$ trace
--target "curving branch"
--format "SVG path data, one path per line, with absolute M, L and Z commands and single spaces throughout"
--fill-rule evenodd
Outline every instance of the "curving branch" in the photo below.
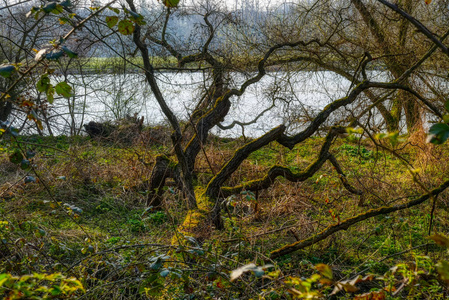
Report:
M 355 101 L 361 92 L 371 87 L 377 87 L 379 83 L 371 82 L 367 81 L 363 81 L 359 84 L 345 97 L 334 101 L 325 107 L 311 122 L 308 127 L 299 133 L 293 136 L 282 135 L 277 141 L 282 145 L 292 150 L 294 146 L 308 138 L 315 133 L 322 124 L 326 121 L 330 114 L 341 107 L 345 106 Z
M 331 145 L 337 135 L 346 132 L 345 127 L 332 127 L 326 136 L 317 159 L 312 163 L 303 171 L 298 173 L 294 173 L 288 168 L 281 166 L 273 166 L 263 178 L 232 187 L 222 187 L 220 191 L 220 196 L 227 197 L 233 194 L 237 194 L 244 190 L 252 191 L 256 191 L 268 188 L 273 184 L 276 178 L 280 176 L 292 182 L 301 182 L 313 176 L 322 166 L 331 155 L 329 151 Z
M 326 228 L 322 231 L 308 238 L 285 246 L 271 252 L 270 258 L 273 259 L 286 255 L 305 248 L 325 239 L 326 238 L 335 233 L 343 230 L 347 230 L 349 227 L 367 219 L 372 218 L 376 216 L 389 214 L 398 211 L 402 210 L 421 204 L 430 198 L 438 195 L 444 191 L 449 187 L 449 179 L 438 187 L 430 191 L 430 193 L 425 194 L 416 199 L 399 205 L 382 207 L 375 209 L 371 209 L 366 212 L 345 220 L 337 224 L 331 225 Z
M 248 143 L 242 147 L 235 151 L 234 155 L 224 166 L 212 179 L 208 185 L 206 189 L 206 195 L 214 199 L 218 198 L 220 189 L 223 184 L 237 169 L 241 164 L 250 154 L 277 139 L 276 138 L 284 132 L 286 128 L 283 124 L 277 127 L 266 133 L 259 138 L 255 140 Z
M 231 123 L 232 124 L 227 125 L 223 125 L 219 123 L 217 125 L 220 129 L 224 130 L 228 130 L 231 129 L 237 125 L 241 126 L 242 127 L 247 126 L 253 124 L 255 124 L 258 120 L 261 117 L 267 112 L 271 110 L 275 105 L 274 100 L 272 104 L 272 105 L 264 110 L 259 114 L 252 120 L 247 122 L 241 122 L 236 120 Z

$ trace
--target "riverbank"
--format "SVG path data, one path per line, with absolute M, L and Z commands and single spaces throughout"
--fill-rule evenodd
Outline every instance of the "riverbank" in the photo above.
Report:
M 0 162 L 0 214 L 2 242 L 0 260 L 2 270 L 18 275 L 40 272 L 53 273 L 60 272 L 67 277 L 74 276 L 83 284 L 86 299 L 116 298 L 139 299 L 143 297 L 167 299 L 193 296 L 204 299 L 217 297 L 247 299 L 262 295 L 266 297 L 283 297 L 291 294 L 289 286 L 302 287 L 300 283 L 286 283 L 290 275 L 297 280 L 321 273 L 314 266 L 324 263 L 333 271 L 333 281 L 351 279 L 357 274 L 384 274 L 395 265 L 406 270 L 409 262 L 420 262 L 415 268 L 430 275 L 436 262 L 446 255 L 444 250 L 427 240 L 432 202 L 412 209 L 374 218 L 339 233 L 302 251 L 271 262 L 274 266 L 264 271 L 264 278 L 255 270 L 236 281 L 229 281 L 230 271 L 248 263 L 266 264 L 270 251 L 311 236 L 328 226 L 372 208 L 399 203 L 401 198 L 420 194 L 420 189 L 401 160 L 387 152 L 379 150 L 366 140 L 360 144 L 343 138 L 332 145 L 332 151 L 345 169 L 347 180 L 359 188 L 377 191 L 362 197 L 347 192 L 342 185 L 339 176 L 329 164 L 308 180 L 293 185 L 280 178 L 272 188 L 256 194 L 245 192 L 228 198 L 223 215 L 225 227 L 224 231 L 214 231 L 210 239 L 202 241 L 180 236 L 182 246 L 173 249 L 171 242 L 187 211 L 182 195 L 173 185 L 164 190 L 164 210 L 157 211 L 145 206 L 149 178 L 156 155 L 170 152 L 169 144 L 149 146 L 142 144 L 127 145 L 101 142 L 85 137 L 70 138 L 63 136 L 53 138 L 24 136 L 19 139 L 20 145 L 3 140 Z M 286 165 L 293 171 L 300 171 L 315 159 L 323 138 L 316 137 L 288 152 L 283 147 L 273 144 L 252 154 L 231 180 L 230 185 L 259 178 L 274 164 Z M 404 144 L 400 154 L 413 165 L 420 166 L 420 178 L 429 187 L 436 186 L 446 174 L 448 147 L 440 146 L 423 151 L 419 147 Z M 205 146 L 205 153 L 196 166 L 198 187 L 206 184 L 216 171 L 246 141 L 242 139 L 222 140 L 218 138 Z M 448 196 L 443 194 L 436 205 L 432 231 L 445 232 L 449 229 L 447 203 Z M 446 287 L 423 276 L 415 279 L 424 287 L 418 292 L 427 297 L 442 296 Z M 17 148 L 35 153 L 31 160 L 33 169 L 24 169 L 9 161 Z M 378 292 L 391 293 L 383 289 L 390 281 L 374 278 L 358 285 L 361 293 L 374 289 Z M 328 296 L 332 289 L 324 284 L 313 284 L 310 290 Z M 406 285 L 405 291 L 418 295 L 411 285 Z M 392 284 L 397 288 L 401 283 L 392 276 Z M 403 294 L 391 298 L 400 299 Z

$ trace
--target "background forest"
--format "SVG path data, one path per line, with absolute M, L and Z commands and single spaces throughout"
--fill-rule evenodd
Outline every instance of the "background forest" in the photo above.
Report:
M 0 195 L 0 297 L 10 299 L 442 299 L 448 297 L 449 271 L 448 252 L 449 170 L 447 141 L 449 134 L 448 66 L 449 2 L 442 0 L 403 0 L 393 3 L 385 0 L 243 1 L 115 0 L 108 2 L 66 0 L 61 2 L 0 0 Z

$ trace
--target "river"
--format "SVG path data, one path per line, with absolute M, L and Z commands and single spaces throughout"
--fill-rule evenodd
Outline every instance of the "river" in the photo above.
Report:
M 268 73 L 261 81 L 249 87 L 242 97 L 232 97 L 232 108 L 222 124 L 226 126 L 236 120 L 243 122 L 251 121 L 274 103 L 274 107 L 262 115 L 256 123 L 246 126 L 243 133 L 241 127 L 237 126 L 229 130 L 213 129 L 213 133 L 221 136 L 234 137 L 245 135 L 251 137 L 257 137 L 280 124 L 285 124 L 293 131 L 298 130 L 321 109 L 334 100 L 345 96 L 351 86 L 351 82 L 332 72 L 324 71 L 304 71 L 295 73 L 277 72 Z M 68 78 L 69 85 L 73 85 L 75 96 L 69 100 L 62 98 L 56 99 L 50 111 L 53 132 L 60 134 L 70 134 L 70 128 L 79 128 L 90 121 L 100 121 L 113 120 L 129 115 L 145 116 L 145 124 L 152 125 L 165 124 L 166 120 L 162 112 L 142 74 L 99 74 L 101 75 L 72 76 Z M 205 85 L 210 79 L 207 73 L 197 72 L 185 73 L 163 73 L 158 75 L 158 81 L 162 92 L 168 105 L 180 120 L 187 120 L 204 90 Z M 238 87 L 245 79 L 242 75 L 231 74 L 231 87 Z M 349 110 L 342 110 L 336 115 L 347 114 Z M 372 77 L 379 76 L 385 76 L 378 73 L 372 73 Z

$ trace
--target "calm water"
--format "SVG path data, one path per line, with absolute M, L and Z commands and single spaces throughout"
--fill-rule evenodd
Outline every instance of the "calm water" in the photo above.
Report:
M 294 74 L 279 73 L 270 73 L 258 83 L 248 88 L 246 93 L 241 97 L 233 97 L 232 102 L 232 109 L 222 124 L 227 125 L 234 121 L 247 122 L 252 120 L 263 111 L 275 104 L 273 108 L 258 119 L 257 123 L 247 126 L 244 131 L 244 135 L 254 137 L 258 136 L 280 124 L 290 125 L 291 131 L 299 130 L 321 109 L 334 100 L 345 96 L 350 87 L 350 82 L 334 73 L 325 71 L 317 72 L 302 72 Z M 74 76 L 69 78 L 69 83 L 73 86 L 77 96 L 69 101 L 65 99 L 57 99 L 53 105 L 51 122 L 55 124 L 54 128 L 59 128 L 53 132 L 70 134 L 70 127 L 79 128 L 83 124 L 93 121 L 113 120 L 124 116 L 137 114 L 145 117 L 145 123 L 153 125 L 166 123 L 165 118 L 141 74 L 127 74 L 123 75 L 104 75 Z M 200 72 L 194 73 L 165 73 L 158 76 L 161 89 L 168 104 L 180 120 L 187 120 L 204 90 L 204 83 L 209 81 L 208 75 Z M 242 135 L 242 129 L 239 125 L 230 130 L 213 129 L 215 134 L 234 137 Z M 245 79 L 240 75 L 231 74 L 233 87 L 238 87 Z M 334 119 L 350 113 L 355 107 L 348 110 L 341 110 Z M 371 76 L 382 76 L 377 74 Z

